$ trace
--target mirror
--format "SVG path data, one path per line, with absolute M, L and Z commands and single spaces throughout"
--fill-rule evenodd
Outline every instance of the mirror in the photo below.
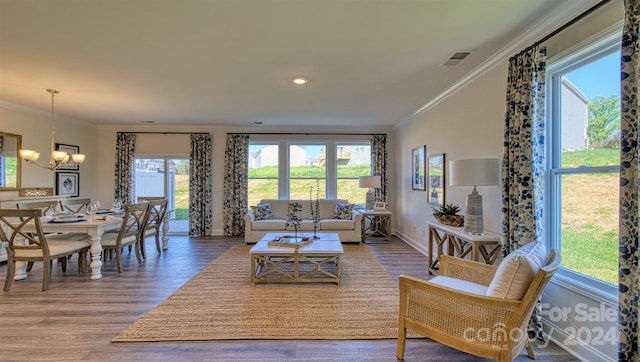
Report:
M 0 132 L 0 190 L 18 190 L 21 186 L 21 164 L 19 154 L 22 139 L 21 135 L 2 132 Z

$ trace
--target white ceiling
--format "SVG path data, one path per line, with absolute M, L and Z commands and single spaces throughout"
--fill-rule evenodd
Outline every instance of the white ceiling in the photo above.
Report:
M 255 122 L 263 122 L 264 126 L 391 127 L 406 119 L 483 65 L 508 57 L 575 16 L 593 4 L 593 0 L 87 0 L 0 0 L 0 98 L 2 102 L 45 111 L 50 110 L 50 96 L 44 89 L 55 88 L 61 92 L 56 98 L 56 114 L 99 124 L 140 124 L 150 122 L 162 125 L 214 125 L 253 126 Z M 443 63 L 456 51 L 472 51 L 471 56 L 457 67 L 442 67 Z M 300 73 L 311 80 L 305 87 L 295 86 L 289 80 Z

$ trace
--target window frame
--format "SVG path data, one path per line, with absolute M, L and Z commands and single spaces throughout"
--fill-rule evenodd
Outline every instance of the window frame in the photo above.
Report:
M 561 168 L 561 128 L 560 121 L 561 75 L 590 63 L 620 49 L 621 28 L 613 28 L 601 35 L 588 40 L 558 55 L 547 60 L 546 109 L 546 117 L 547 123 L 546 136 L 549 141 L 546 146 L 547 161 L 545 176 L 545 209 L 550 211 L 546 213 L 544 224 L 544 234 L 550 248 L 558 248 L 562 255 L 561 228 L 561 179 L 563 175 L 608 173 L 619 171 L 619 165 L 571 168 Z M 611 303 L 617 301 L 618 294 L 617 286 L 561 266 L 556 275 L 553 282 L 580 293 L 588 295 L 593 299 Z
M 288 135 L 284 134 L 278 135 L 274 134 L 270 135 L 251 135 L 249 144 L 277 144 L 279 153 L 278 192 L 278 199 L 289 199 L 289 184 L 288 180 L 289 170 L 289 149 L 290 145 L 324 145 L 326 154 L 326 184 L 325 197 L 329 199 L 335 199 L 337 196 L 337 164 L 336 153 L 338 144 L 367 144 L 371 145 L 370 135 L 334 135 L 330 138 L 319 134 L 316 138 L 313 134 L 301 135 Z

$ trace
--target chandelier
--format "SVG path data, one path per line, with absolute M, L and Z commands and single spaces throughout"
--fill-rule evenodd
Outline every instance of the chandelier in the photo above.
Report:
M 43 168 L 47 168 L 52 171 L 58 169 L 67 163 L 71 159 L 74 164 L 81 164 L 85 158 L 85 154 L 70 154 L 66 152 L 55 150 L 55 143 L 54 139 L 55 133 L 54 100 L 55 94 L 61 93 L 58 90 L 52 89 L 45 90 L 51 94 L 51 111 L 52 129 L 50 134 L 51 146 L 51 156 L 48 165 L 43 165 L 37 162 L 40 155 L 40 153 L 34 150 L 20 149 L 19 153 L 22 159 L 29 163 L 31 163 Z

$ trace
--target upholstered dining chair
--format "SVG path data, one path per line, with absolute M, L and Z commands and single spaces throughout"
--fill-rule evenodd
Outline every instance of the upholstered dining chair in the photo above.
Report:
M 63 210 L 60 201 L 56 200 L 49 200 L 47 201 L 34 201 L 20 202 L 16 203 L 17 209 L 40 209 L 43 216 L 56 213 Z M 88 245 L 90 242 L 90 236 L 85 233 L 69 233 L 61 234 L 56 233 L 52 234 L 47 234 L 48 239 L 58 238 L 66 240 L 85 241 Z M 60 258 L 59 262 L 63 271 L 66 272 L 67 264 L 67 259 L 71 259 L 71 255 L 66 258 Z M 30 271 L 33 265 L 31 261 L 28 265 L 28 271 Z
M 399 360 L 404 358 L 407 329 L 445 345 L 476 356 L 503 361 L 513 361 L 525 346 L 529 357 L 533 359 L 534 355 L 526 329 L 535 306 L 543 290 L 560 265 L 560 257 L 555 249 L 547 254 L 541 242 L 532 242 L 509 254 L 498 267 L 445 255 L 441 259 L 439 275 L 428 281 L 402 275 L 400 279 L 400 300 L 397 350 L 396 355 Z
M 151 211 L 148 202 L 141 203 L 127 204 L 124 206 L 125 212 L 120 229 L 116 232 L 107 232 L 103 234 L 101 242 L 103 250 L 103 253 L 108 252 L 115 251 L 118 274 L 122 272 L 122 256 L 123 248 L 131 246 L 135 247 L 135 253 L 138 263 L 142 263 L 140 252 L 140 240 Z
M 38 209 L 0 209 L 0 240 L 8 242 L 9 246 L 7 250 L 8 258 L 7 271 L 4 286 L 4 291 L 10 291 L 15 273 L 15 265 L 16 261 L 32 262 L 43 261 L 43 274 L 42 291 L 47 291 L 49 284 L 53 259 L 64 259 L 76 253 L 80 254 L 78 261 L 78 271 L 83 275 L 86 271 L 86 255 L 89 249 L 89 244 L 83 241 L 62 239 L 58 237 L 52 238 L 44 234 L 41 222 L 42 210 Z M 25 232 L 24 226 L 33 222 L 35 226 L 35 232 Z
M 150 215 L 144 229 L 144 232 L 140 244 L 141 258 L 146 259 L 145 239 L 152 236 L 155 236 L 156 249 L 158 253 L 161 253 L 160 236 L 162 224 L 165 217 L 168 201 L 167 199 L 151 199 L 145 200 L 145 198 L 138 198 L 139 202 L 146 201 L 149 203 L 150 211 Z

